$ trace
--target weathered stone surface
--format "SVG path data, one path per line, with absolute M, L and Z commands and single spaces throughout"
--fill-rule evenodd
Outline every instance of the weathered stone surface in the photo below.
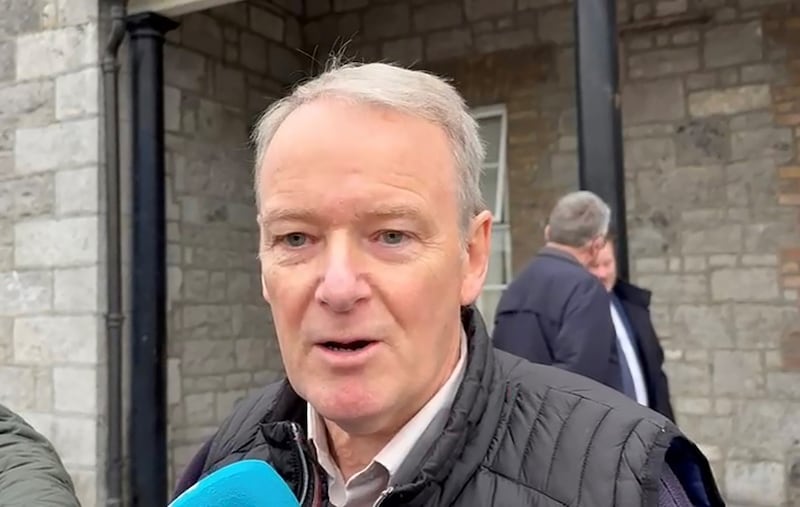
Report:
M 713 366 L 713 388 L 715 394 L 745 396 L 753 396 L 764 394 L 766 379 L 763 371 L 761 353 L 754 351 L 715 351 Z
M 217 373 L 227 373 L 233 371 L 235 364 L 234 344 L 229 338 L 222 340 L 193 340 L 190 347 L 186 347 L 183 352 L 182 363 L 183 371 L 185 375 L 200 374 L 206 375 Z
M 55 409 L 59 411 L 76 413 L 88 415 L 93 415 L 97 413 L 97 400 L 95 395 L 97 384 L 97 377 L 95 368 L 57 367 L 53 369 L 53 383 L 55 394 Z
M 83 25 L 27 34 L 19 36 L 16 42 L 16 75 L 18 80 L 24 80 L 55 75 L 74 70 L 97 62 L 99 57 L 97 34 L 97 27 L 93 24 Z
M 312 17 L 322 15 L 327 13 L 331 11 L 332 7 L 331 0 L 305 0 L 305 15 Z
M 288 84 L 292 83 L 303 74 L 304 67 L 301 62 L 300 58 L 296 51 L 277 45 L 271 45 L 269 49 L 269 67 L 270 75 L 279 81 Z
M 774 300 L 779 297 L 779 289 L 776 270 L 769 268 L 726 268 L 713 271 L 711 275 L 711 293 L 713 301 L 765 301 Z
M 685 116 L 683 84 L 680 79 L 663 79 L 653 81 L 631 82 L 626 83 L 622 91 L 622 104 L 623 120 L 626 125 L 659 121 L 672 121 L 681 119 Z M 659 100 L 653 100 L 653 97 L 659 97 Z
M 36 394 L 36 381 L 33 369 L 28 367 L 14 366 L 4 364 L 0 364 L 0 396 L 3 400 L 3 404 L 16 411 L 31 410 L 35 408 Z
M 495 33 L 489 33 L 476 36 L 475 41 L 475 47 L 479 53 L 491 53 L 508 49 L 532 46 L 534 42 L 535 38 L 533 31 L 527 28 L 517 30 Z
M 754 462 L 730 461 L 726 466 L 725 482 L 727 486 L 728 501 L 761 505 L 779 505 L 783 500 L 783 492 L 785 488 L 785 471 L 782 463 L 768 462 Z
M 676 74 L 681 74 L 696 70 L 700 67 L 699 53 L 695 47 L 688 48 L 666 49 L 634 54 L 628 58 L 629 73 L 632 78 L 652 77 Z
M 704 58 L 706 66 L 710 68 L 716 68 L 756 61 L 762 59 L 762 52 L 763 38 L 760 20 L 741 24 L 725 25 L 716 27 L 706 31 L 705 36 Z
M 426 57 L 429 61 L 433 61 L 461 56 L 467 52 L 472 43 L 472 38 L 470 30 L 460 29 L 453 29 L 433 33 L 426 38 Z
M 94 167 L 80 169 L 59 171 L 55 175 L 55 211 L 59 216 L 83 213 L 96 213 L 99 208 L 98 169 Z
M 739 87 L 717 90 L 693 92 L 689 94 L 689 110 L 692 115 L 700 117 L 721 114 L 727 115 L 750 111 L 769 107 L 771 100 L 769 87 L 765 85 L 749 85 Z
M 98 321 L 95 316 L 39 316 L 37 317 L 20 317 L 16 319 L 14 327 L 14 353 L 15 361 L 47 365 L 58 363 L 69 363 L 89 365 L 97 364 L 97 344 L 96 340 Z
M 15 138 L 15 171 L 21 174 L 52 170 L 59 168 L 68 168 L 96 163 L 98 158 L 98 123 L 97 118 L 55 124 L 40 128 L 18 129 Z
M 712 163 L 725 161 L 729 155 L 730 149 L 727 124 L 723 118 L 707 118 L 702 120 L 694 119 L 680 124 L 675 128 L 676 135 L 675 140 L 678 165 L 692 165 L 704 163 Z
M 723 225 L 715 224 L 709 224 L 709 226 L 701 229 L 681 229 L 681 241 L 682 251 L 687 254 L 728 252 L 741 250 L 743 239 L 743 233 L 741 225 L 735 224 L 727 224 Z
M 90 115 L 97 115 L 99 105 L 99 72 L 97 68 L 93 67 L 75 73 L 59 76 L 56 80 L 56 86 L 55 115 L 57 120 L 63 120 Z
M 25 271 L 21 272 L 14 271 L 10 272 L 0 273 L 0 314 L 7 315 L 29 314 L 42 312 L 46 312 L 52 308 L 53 291 L 52 286 L 52 274 L 48 271 Z
M 668 303 L 696 303 L 708 301 L 708 287 L 706 277 L 701 275 L 687 274 L 683 275 L 671 274 L 667 275 L 655 274 L 649 274 L 639 276 L 639 283 L 653 291 L 653 298 L 654 302 L 659 304 Z
M 249 70 L 259 73 L 266 73 L 269 63 L 267 55 L 267 44 L 264 39 L 255 35 L 243 31 L 240 41 L 240 61 Z
M 472 21 L 487 18 L 495 17 L 512 13 L 514 9 L 514 0 L 494 0 L 490 1 L 482 0 L 465 0 L 465 12 L 467 21 Z
M 98 276 L 98 269 L 94 266 L 81 268 L 61 269 L 54 271 L 54 307 L 56 311 L 68 313 L 95 312 L 99 310 L 98 289 L 101 284 L 101 280 Z
M 251 5 L 249 12 L 250 16 L 249 21 L 251 29 L 269 39 L 278 42 L 284 41 L 285 35 L 285 23 L 282 17 L 267 10 Z
M 410 31 L 410 10 L 408 5 L 401 2 L 389 4 L 371 6 L 364 14 L 364 35 L 370 40 L 391 38 L 404 35 Z
M 750 207 L 759 207 L 774 206 L 777 192 L 776 163 L 768 158 L 762 158 L 729 165 L 725 169 L 728 202 L 732 205 Z
M 709 395 L 711 392 L 711 369 L 708 364 L 700 363 L 679 362 L 669 361 L 664 364 L 665 370 L 670 381 L 670 387 L 671 393 L 678 395 L 701 396 Z
M 53 179 L 51 175 L 34 175 L 11 180 L 0 181 L 0 216 L 16 219 L 39 216 L 51 212 L 53 205 Z
M 771 159 L 779 163 L 786 163 L 794 156 L 794 140 L 791 130 L 783 128 L 771 128 L 733 132 L 731 136 L 731 157 L 733 161 L 744 160 L 767 160 Z
M 657 16 L 666 16 L 678 14 L 687 11 L 687 0 L 660 0 L 656 3 L 655 10 Z
M 552 42 L 560 44 L 564 44 L 573 41 L 574 37 L 574 30 L 572 12 L 570 7 L 565 9 L 553 9 L 542 12 L 539 17 L 538 30 L 539 39 L 542 41 Z
M 624 145 L 625 165 L 626 169 L 632 173 L 649 170 L 661 171 L 674 168 L 676 163 L 676 153 L 675 144 L 673 140 L 669 138 L 648 138 L 644 139 L 627 140 Z
M 695 349 L 705 349 L 728 348 L 734 346 L 733 331 L 731 324 L 732 311 L 730 307 L 725 305 L 695 305 L 679 304 L 675 309 L 673 320 L 673 329 L 672 338 L 677 345 L 690 350 Z
M 181 44 L 185 47 L 216 58 L 221 58 L 223 54 L 223 35 L 222 30 L 218 21 L 202 12 L 196 12 L 184 16 L 181 21 Z
M 24 127 L 29 126 L 40 126 L 49 123 L 54 116 L 54 106 L 55 100 L 52 82 L 46 81 L 39 81 L 20 84 L 13 84 L 6 86 L 0 86 L 0 110 L 0 123 L 9 123 L 13 125 Z
M 750 349 L 754 348 L 763 349 L 775 348 L 779 345 L 781 338 L 791 331 L 792 327 L 796 325 L 797 315 L 796 308 L 790 305 L 770 306 L 765 304 L 744 303 L 733 305 L 733 324 L 737 331 L 737 340 L 736 347 L 740 349 Z
M 461 2 L 450 0 L 449 1 L 424 4 L 415 8 L 413 12 L 414 28 L 418 31 L 423 32 L 456 26 L 463 23 L 464 16 Z
M 98 257 L 97 228 L 97 217 L 78 217 L 69 219 L 51 220 L 41 220 L 22 222 L 15 225 L 15 258 L 17 266 L 23 267 L 50 266 L 65 266 L 97 262 Z
M 408 65 L 422 60 L 423 56 L 423 43 L 421 37 L 414 37 L 394 40 L 384 43 L 382 47 L 382 53 L 383 57 L 390 61 Z

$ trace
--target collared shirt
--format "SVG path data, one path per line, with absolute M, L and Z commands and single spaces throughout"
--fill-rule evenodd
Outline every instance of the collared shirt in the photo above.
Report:
M 410 454 L 418 454 L 431 446 L 439 436 L 444 428 L 466 368 L 467 345 L 466 336 L 462 333 L 459 359 L 455 368 L 446 382 L 439 390 L 395 435 L 367 466 L 345 481 L 329 450 L 326 428 L 322 419 L 309 403 L 307 407 L 307 423 L 309 439 L 315 447 L 319 463 L 328 475 L 328 489 L 330 502 L 336 507 L 372 507 L 376 505 L 383 492 L 392 482 L 401 466 Z
M 627 364 L 632 378 L 637 402 L 642 405 L 649 406 L 649 402 L 646 384 L 641 363 L 634 344 L 621 315 L 620 315 L 616 305 L 612 302 L 610 306 L 611 315 L 617 336 L 617 342 Z

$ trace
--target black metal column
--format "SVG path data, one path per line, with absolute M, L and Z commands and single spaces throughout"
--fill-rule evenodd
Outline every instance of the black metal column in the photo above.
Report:
M 167 481 L 166 332 L 166 262 L 165 175 L 163 111 L 163 52 L 164 34 L 178 26 L 176 22 L 151 12 L 128 17 L 127 26 L 130 38 L 132 145 L 132 280 L 130 396 L 130 486 L 133 507 L 150 507 L 166 505 L 168 501 Z
M 576 44 L 576 76 L 579 160 L 579 182 L 582 189 L 592 191 L 607 202 L 612 212 L 612 224 L 617 236 L 618 273 L 621 278 L 628 280 L 628 250 L 626 220 L 624 168 L 618 83 L 618 68 L 616 6 L 615 0 L 574 0 L 574 20 Z

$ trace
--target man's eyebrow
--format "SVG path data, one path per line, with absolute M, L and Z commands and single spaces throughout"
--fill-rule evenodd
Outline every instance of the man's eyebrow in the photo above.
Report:
M 422 210 L 415 206 L 403 204 L 378 204 L 368 209 L 361 211 L 356 214 L 356 219 L 361 220 L 376 220 L 408 219 L 419 220 L 423 215 Z M 260 216 L 260 223 L 263 225 L 279 222 L 295 222 L 312 223 L 317 224 L 325 221 L 325 217 L 319 213 L 307 208 L 293 208 L 281 207 L 264 210 Z
M 390 205 L 377 205 L 369 209 L 358 214 L 359 218 L 373 218 L 386 219 L 409 218 L 416 218 L 421 216 L 422 212 L 418 207 L 402 204 Z
M 264 224 L 281 221 L 299 221 L 306 222 L 315 221 L 318 215 L 312 212 L 311 210 L 302 208 L 271 208 L 261 213 L 260 221 Z

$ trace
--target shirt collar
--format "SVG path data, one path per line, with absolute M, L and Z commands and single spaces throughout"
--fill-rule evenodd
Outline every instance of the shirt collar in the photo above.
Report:
M 405 424 L 374 458 L 367 468 L 376 463 L 380 465 L 388 472 L 390 479 L 394 477 L 408 455 L 430 447 L 444 428 L 466 369 L 467 343 L 466 334 L 462 331 L 459 360 L 449 378 L 430 400 Z M 328 445 L 327 432 L 321 417 L 311 405 L 307 403 L 307 419 L 308 437 L 317 452 L 319 462 L 329 475 L 339 476 L 338 469 L 332 458 Z

